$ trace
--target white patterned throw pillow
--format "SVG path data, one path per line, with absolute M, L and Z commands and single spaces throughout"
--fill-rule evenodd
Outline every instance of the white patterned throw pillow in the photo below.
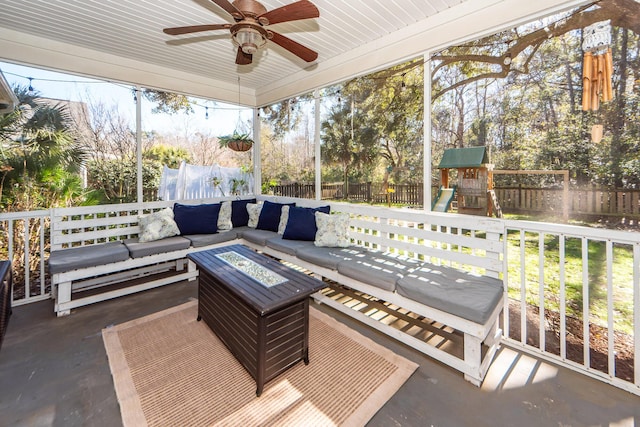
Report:
M 248 226 L 252 228 L 256 228 L 260 215 L 261 210 L 262 208 L 262 204 L 259 204 L 247 203 L 246 207 L 249 215 Z
M 220 231 L 224 231 L 231 230 L 233 226 L 231 218 L 232 212 L 232 201 L 226 201 L 221 203 L 221 207 L 219 213 L 217 225 L 217 229 Z
M 167 208 L 151 214 L 138 217 L 138 223 L 140 227 L 139 242 L 148 242 L 162 239 L 163 238 L 175 236 L 180 234 L 180 231 L 176 223 L 173 218 L 173 209 Z
M 286 228 L 289 216 L 289 212 L 290 206 L 284 205 L 286 206 L 282 206 L 281 211 L 281 215 L 277 233 L 280 235 L 283 235 Z
M 327 214 L 320 212 L 316 212 L 315 215 L 317 229 L 314 245 L 320 247 L 346 247 L 350 246 L 349 231 L 349 223 L 350 217 L 348 213 Z

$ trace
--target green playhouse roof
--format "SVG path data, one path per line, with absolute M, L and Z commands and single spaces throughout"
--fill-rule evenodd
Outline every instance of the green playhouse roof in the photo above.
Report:
M 471 167 L 480 167 L 481 165 L 489 163 L 486 147 L 467 147 L 469 148 L 445 149 L 443 157 L 438 167 L 440 169 Z

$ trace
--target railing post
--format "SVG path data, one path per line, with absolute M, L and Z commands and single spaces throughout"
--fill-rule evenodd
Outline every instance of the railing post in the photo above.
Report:
M 569 221 L 569 175 L 568 171 L 564 171 L 563 176 L 563 217 L 564 221 Z

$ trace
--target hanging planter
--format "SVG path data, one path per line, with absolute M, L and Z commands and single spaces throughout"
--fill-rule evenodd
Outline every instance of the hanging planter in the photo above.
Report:
M 240 134 L 234 132 L 234 134 L 230 135 L 223 136 L 218 138 L 219 145 L 223 148 L 228 148 L 234 151 L 240 152 L 244 152 L 250 150 L 253 145 L 253 139 L 247 134 Z
M 232 135 L 228 135 L 220 137 L 218 139 L 220 147 L 224 148 L 228 148 L 234 151 L 243 152 L 250 150 L 252 147 L 254 142 L 249 133 L 242 133 L 237 129 L 242 129 L 241 124 L 242 124 L 241 119 L 240 109 L 238 111 L 238 124 Z M 240 108 L 240 78 L 238 75 L 238 107 Z

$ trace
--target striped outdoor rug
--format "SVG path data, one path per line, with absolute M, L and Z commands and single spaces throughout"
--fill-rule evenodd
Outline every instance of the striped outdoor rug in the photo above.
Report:
M 197 322 L 197 300 L 167 310 L 103 330 L 103 337 L 125 426 L 292 426 L 338 425 L 351 426 L 364 425 L 413 373 L 417 365 L 366 338 L 319 311 L 311 308 L 310 333 L 310 365 L 301 362 L 266 384 L 261 397 L 256 398 L 256 383 L 204 322 Z

